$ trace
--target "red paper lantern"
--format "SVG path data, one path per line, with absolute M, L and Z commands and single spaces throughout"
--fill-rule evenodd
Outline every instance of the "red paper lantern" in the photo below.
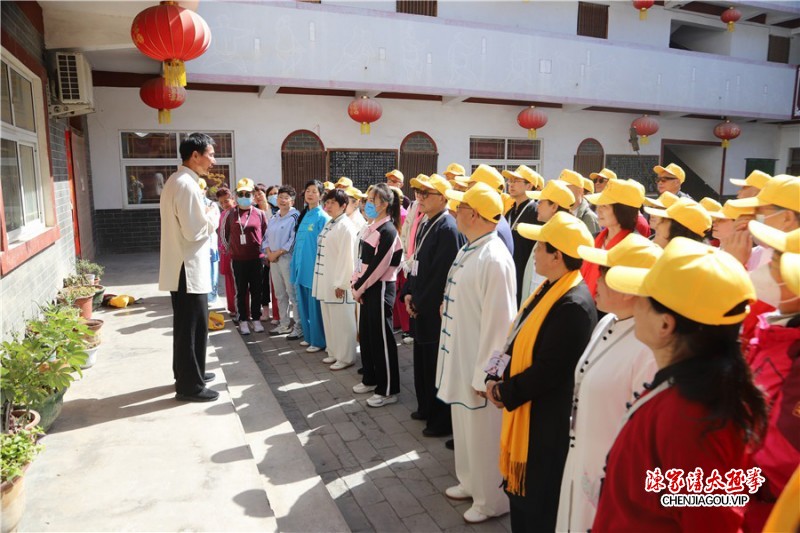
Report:
M 640 20 L 647 20 L 647 10 L 654 5 L 654 0 L 633 0 L 632 4 L 633 4 L 634 8 L 639 11 L 639 16 Z
M 520 126 L 528 130 L 528 139 L 536 139 L 537 134 L 536 130 L 542 128 L 547 124 L 548 118 L 546 114 L 532 106 L 523 110 L 518 114 L 517 121 Z
M 164 77 L 159 77 L 148 80 L 144 83 L 140 90 L 140 96 L 144 103 L 151 107 L 158 109 L 158 124 L 169 124 L 171 120 L 170 111 L 182 105 L 186 98 L 186 90 L 182 87 L 178 86 L 176 87 L 167 85 Z
M 657 120 L 647 115 L 641 117 L 636 119 L 632 122 L 631 127 L 635 129 L 637 135 L 642 136 L 641 143 L 646 145 L 649 141 L 648 137 L 658 132 L 659 128 L 659 124 Z
M 348 115 L 355 121 L 361 123 L 361 134 L 370 134 L 370 123 L 374 122 L 381 118 L 382 114 L 382 109 L 380 104 L 376 101 L 365 96 L 353 100 L 348 107 Z
M 726 121 L 717 125 L 714 129 L 714 134 L 717 138 L 722 139 L 722 147 L 726 149 L 729 145 L 729 141 L 736 138 L 741 134 L 741 128 L 736 124 L 729 121 L 731 120 L 726 120 Z
M 144 54 L 163 63 L 163 75 L 169 86 L 186 86 L 186 77 L 184 62 L 197 58 L 208 49 L 211 39 L 211 33 L 207 24 L 201 16 L 194 12 L 176 5 L 174 1 L 163 1 L 159 5 L 148 8 L 138 14 L 132 23 L 131 36 L 136 47 Z
M 741 12 L 731 6 L 730 8 L 723 12 L 720 17 L 723 22 L 727 23 L 727 29 L 730 33 L 734 31 L 735 24 L 741 17 Z

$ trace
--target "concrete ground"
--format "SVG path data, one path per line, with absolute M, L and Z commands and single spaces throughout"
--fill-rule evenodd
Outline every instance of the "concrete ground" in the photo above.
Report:
M 132 254 L 99 258 L 107 268 L 103 283 L 111 293 L 132 295 L 143 300 L 125 309 L 96 311 L 95 318 L 105 319 L 98 361 L 66 394 L 63 412 L 45 439 L 46 451 L 34 462 L 26 477 L 27 508 L 19 531 L 362 531 L 510 531 L 508 516 L 470 527 L 461 516 L 470 504 L 446 499 L 443 489 L 455 483 L 453 453 L 443 446 L 446 439 L 422 437 L 423 423 L 409 419 L 414 407 L 412 349 L 400 343 L 401 392 L 398 403 L 377 409 L 366 407 L 366 395 L 354 395 L 350 388 L 360 380 L 355 367 L 333 373 L 321 361 L 325 353 L 307 354 L 298 342 L 256 333 L 242 338 L 228 319 L 224 330 L 211 333 L 207 369 L 218 374 L 210 386 L 221 393 L 218 402 L 200 404 L 175 402 L 171 370 L 171 309 L 169 295 L 157 290 L 158 254 Z

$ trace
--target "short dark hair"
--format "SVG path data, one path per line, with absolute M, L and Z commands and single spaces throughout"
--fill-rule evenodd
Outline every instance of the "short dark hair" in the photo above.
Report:
M 268 185 L 266 189 L 266 194 L 269 195 L 273 190 L 277 190 L 281 187 L 278 185 Z M 277 192 L 274 194 L 278 194 Z
M 288 194 L 292 199 L 296 198 L 296 191 L 292 186 L 288 185 L 285 185 L 280 187 L 277 194 L 279 195 L 284 193 Z
M 255 186 L 255 190 L 259 191 L 265 194 L 266 196 L 267 190 L 267 186 L 263 184 L 260 183 Z
M 333 200 L 340 206 L 344 206 L 348 205 L 348 197 L 344 190 L 340 189 L 334 189 L 326 192 L 326 193 L 322 199 L 323 203 L 329 200 Z
M 196 150 L 201 156 L 204 154 L 208 146 L 214 146 L 215 144 L 212 138 L 207 134 L 195 132 L 188 135 L 180 144 L 179 151 L 182 161 L 188 161 Z
M 638 218 L 639 212 L 637 208 L 619 203 L 613 203 L 611 205 L 615 218 L 622 229 L 631 231 L 635 230 Z
M 219 199 L 224 196 L 228 195 L 229 197 L 231 194 L 231 190 L 226 187 L 222 186 L 217 189 L 217 190 L 215 194 L 216 198 Z
M 561 251 L 557 249 L 548 242 L 544 242 L 546 249 L 547 253 L 553 254 L 557 252 L 561 252 L 562 257 L 566 267 L 568 270 L 573 271 L 580 270 L 583 264 L 583 258 L 576 258 L 572 257 Z
M 671 241 L 676 237 L 685 237 L 700 242 L 702 242 L 705 236 L 704 235 L 700 235 L 695 232 L 674 219 L 665 218 L 670 221 L 670 227 L 668 235 L 668 240 Z

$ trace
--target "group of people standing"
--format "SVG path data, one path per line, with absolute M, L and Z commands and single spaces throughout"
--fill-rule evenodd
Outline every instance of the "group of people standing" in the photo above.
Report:
M 399 382 L 393 311 L 399 303 L 409 315 L 414 348 L 415 419 L 426 421 L 424 436 L 453 435 L 457 484 L 445 490 L 447 498 L 473 501 L 463 518 L 473 524 L 510 512 L 512 531 L 699 530 L 756 531 L 771 527 L 798 528 L 796 497 L 775 502 L 799 483 L 800 441 L 797 418 L 800 362 L 800 177 L 767 175 L 758 171 L 733 183 L 741 187 L 738 198 L 721 205 L 709 197 L 697 202 L 680 190 L 686 173 L 676 164 L 654 167 L 660 197 L 650 200 L 638 181 L 620 179 L 608 168 L 586 177 L 568 168 L 549 182 L 528 166 L 502 171 L 480 164 L 470 176 L 455 162 L 443 174 L 420 175 L 410 181 L 415 201 L 405 210 L 401 190 L 384 183 L 371 186 L 364 196 L 345 177 L 329 187 L 312 180 L 303 191 L 304 209 L 290 213 L 291 188 L 279 188 L 286 204 L 258 230 L 280 303 L 282 288 L 294 285 L 302 332 L 289 326 L 289 304 L 280 304 L 281 325 L 270 333 L 305 339 L 308 353 L 327 350 L 332 371 L 352 366 L 360 349 L 363 376 L 354 393 L 373 393 L 366 405 L 379 408 L 397 401 Z M 663 506 L 662 494 L 728 494 L 750 490 L 747 506 Z M 275 263 L 286 257 L 288 282 L 278 287 Z M 284 233 L 273 227 L 281 217 L 295 217 Z M 365 198 L 363 222 L 357 216 L 359 199 Z M 245 212 L 229 210 L 239 226 Z M 198 242 L 213 223 L 194 232 Z M 407 278 L 401 289 L 396 282 L 399 271 Z M 232 231 L 227 243 L 243 239 Z M 251 186 L 241 179 L 236 190 Z

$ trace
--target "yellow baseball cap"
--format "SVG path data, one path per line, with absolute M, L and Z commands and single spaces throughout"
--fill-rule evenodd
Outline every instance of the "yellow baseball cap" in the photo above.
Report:
M 639 209 L 645 201 L 645 190 L 643 185 L 634 180 L 620 180 L 616 179 L 609 181 L 606 187 L 601 193 L 592 194 L 586 196 L 587 201 L 595 205 L 622 204 Z
M 205 191 L 207 188 L 207 183 L 205 179 L 203 178 L 199 178 L 198 180 L 198 184 L 201 190 Z
M 335 187 L 333 183 L 327 180 L 323 182 L 323 188 L 325 191 L 329 191 L 334 189 Z
M 460 176 L 465 175 L 465 170 L 463 166 L 457 163 L 450 163 L 444 172 L 445 175 Z
M 760 170 L 754 170 L 744 180 L 738 179 L 730 179 L 729 181 L 733 184 L 740 187 L 750 186 L 762 189 L 765 185 L 773 177 Z
M 722 204 L 713 199 L 709 197 L 703 197 L 698 203 L 710 214 L 713 212 L 721 212 L 723 208 Z
M 478 182 L 468 190 L 464 192 L 450 189 L 445 191 L 445 195 L 449 200 L 453 200 L 460 203 L 464 203 L 477 212 L 481 217 L 490 222 L 497 223 L 502 215 L 504 207 L 500 194 L 490 186 L 482 182 Z
M 583 186 L 584 190 L 590 194 L 594 194 L 594 183 L 593 181 L 589 179 L 584 177 L 583 180 Z
M 550 180 L 541 191 L 525 191 L 528 198 L 535 200 L 548 200 L 556 204 L 565 209 L 570 209 L 571 205 L 575 203 L 575 196 L 567 186 L 565 182 L 557 180 Z
M 515 201 L 513 197 L 511 197 L 508 193 L 500 193 L 502 201 L 503 201 L 504 209 L 503 213 L 504 215 L 515 205 Z
M 645 211 L 650 215 L 674 220 L 699 235 L 704 236 L 707 231 L 711 228 L 712 223 L 711 218 L 707 211 L 696 202 L 688 198 L 681 198 L 665 210 L 656 209 L 645 206 Z
M 480 164 L 472 174 L 469 179 L 468 183 L 478 182 L 487 184 L 495 190 L 500 191 L 504 190 L 505 181 L 500 173 L 494 167 L 484 164 Z
M 356 188 L 351 186 L 346 189 L 345 188 L 345 193 L 349 196 L 353 198 L 358 200 L 363 199 L 366 195 Z
M 607 168 L 603 168 L 600 172 L 590 174 L 590 179 L 595 180 L 595 179 L 604 178 L 608 180 L 617 180 L 618 178 L 616 173 L 611 170 Z
M 727 325 L 740 323 L 747 316 L 749 308 L 731 316 L 730 311 L 744 301 L 751 303 L 757 298 L 749 276 L 743 265 L 731 255 L 716 248 L 682 237 L 676 237 L 665 248 L 662 255 L 651 268 L 639 268 L 623 266 L 614 266 L 608 272 L 605 279 L 608 286 L 619 292 L 652 298 L 676 313 L 696 322 L 709 325 Z
M 416 176 L 416 177 L 411 179 L 410 184 L 411 189 L 420 189 L 424 188 L 422 182 L 429 180 L 429 176 L 421 173 Z
M 579 173 L 569 169 L 563 169 L 560 174 L 558 179 L 576 187 L 583 189 L 584 187 L 584 177 Z
M 253 180 L 246 178 L 241 178 L 237 183 L 236 191 L 253 191 L 255 187 Z
M 800 212 L 800 177 L 785 175 L 778 175 L 768 181 L 755 197 L 731 200 L 730 203 L 735 207 L 755 207 L 769 205 L 773 205 L 794 211 Z
M 668 191 L 664 191 L 658 198 L 654 200 L 649 198 L 645 198 L 644 202 L 646 206 L 655 207 L 661 209 L 665 209 L 669 207 L 678 201 L 679 197 L 676 195 Z
M 419 176 L 411 180 L 411 185 L 413 188 L 422 189 L 434 190 L 443 195 L 444 195 L 446 191 L 452 189 L 452 185 L 443 177 L 437 174 L 433 174 L 425 179 L 419 179 Z
M 667 173 L 673 176 L 679 180 L 681 184 L 685 182 L 685 171 L 681 167 L 674 163 L 670 163 L 665 167 L 658 165 L 653 168 L 653 170 L 656 174 Z
M 519 234 L 527 239 L 548 243 L 563 253 L 574 258 L 580 258 L 578 251 L 579 246 L 593 246 L 594 240 L 585 223 L 569 213 L 563 212 L 558 212 L 543 225 L 523 223 L 517 224 L 516 228 Z
M 398 187 L 394 186 L 389 186 L 389 189 L 397 192 L 400 199 L 402 201 L 404 194 L 402 190 Z
M 757 240 L 766 245 L 781 252 L 800 253 L 800 228 L 787 232 L 772 227 L 754 220 L 751 220 L 748 224 L 748 228 L 752 234 Z
M 614 246 L 608 250 L 591 246 L 579 246 L 578 251 L 580 257 L 589 262 L 608 267 L 619 266 L 624 266 L 642 268 L 650 268 L 662 254 L 662 249 L 650 240 L 636 233 L 631 233 Z
M 522 179 L 537 187 L 543 186 L 544 182 L 544 178 L 531 168 L 525 165 L 520 165 L 514 170 L 506 170 L 502 171 L 502 175 L 507 179 Z
M 398 179 L 402 182 L 404 182 L 404 176 L 402 172 L 396 169 L 394 169 L 384 175 L 387 179 L 391 176 L 393 176 Z
M 796 295 L 800 295 L 800 254 L 792 253 L 783 253 L 781 257 L 780 270 L 783 281 L 789 290 Z
M 751 208 L 735 207 L 731 205 L 729 199 L 722 207 L 721 211 L 708 211 L 709 215 L 714 219 L 726 219 L 735 220 L 744 215 L 755 215 L 755 208 Z
M 335 184 L 335 187 L 340 188 L 346 189 L 353 186 L 353 183 L 351 179 L 347 177 L 343 176 L 339 178 Z

